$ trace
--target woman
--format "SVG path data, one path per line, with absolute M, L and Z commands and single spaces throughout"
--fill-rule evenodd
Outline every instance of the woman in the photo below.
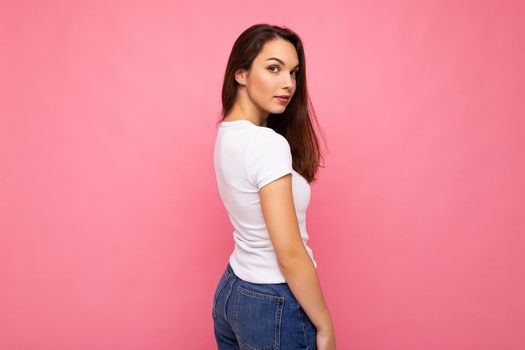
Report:
M 224 272 L 217 285 L 214 296 L 212 314 L 216 341 L 219 349 L 308 349 L 331 350 L 336 348 L 333 323 L 323 296 L 316 270 L 317 264 L 307 243 L 306 212 L 310 198 L 310 183 L 315 180 L 320 157 L 318 142 L 311 123 L 313 113 L 309 112 L 303 46 L 299 37 L 289 29 L 265 24 L 257 24 L 245 30 L 234 43 L 227 65 L 222 92 L 223 109 L 214 150 L 214 165 L 219 192 L 233 227 L 234 249 Z

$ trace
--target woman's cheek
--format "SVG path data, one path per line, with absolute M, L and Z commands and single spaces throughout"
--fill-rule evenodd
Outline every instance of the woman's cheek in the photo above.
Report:
M 259 81 L 259 85 L 261 89 L 269 93 L 273 93 L 274 89 L 275 91 L 274 82 L 271 76 L 264 75 L 260 77 Z

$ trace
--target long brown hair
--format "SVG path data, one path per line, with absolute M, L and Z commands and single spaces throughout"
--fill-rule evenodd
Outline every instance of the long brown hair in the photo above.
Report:
M 238 84 L 234 77 L 235 72 L 239 69 L 250 69 L 253 61 L 268 41 L 280 38 L 288 41 L 294 45 L 299 59 L 299 70 L 296 76 L 296 90 L 289 104 L 284 112 L 278 115 L 270 113 L 268 117 L 266 126 L 272 129 L 286 138 L 290 146 L 293 162 L 293 168 L 310 183 L 317 180 L 316 175 L 319 167 L 323 167 L 319 162 L 323 157 L 320 150 L 318 139 L 313 127 L 312 120 L 316 123 L 318 130 L 322 132 L 317 121 L 313 107 L 308 94 L 306 80 L 306 68 L 304 51 L 302 42 L 298 35 L 286 27 L 281 27 L 262 23 L 251 26 L 240 35 L 233 45 L 228 61 L 222 88 L 222 117 L 218 124 L 223 120 L 233 107 L 237 96 Z

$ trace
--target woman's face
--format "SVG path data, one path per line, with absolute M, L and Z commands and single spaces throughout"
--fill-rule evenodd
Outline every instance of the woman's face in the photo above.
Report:
M 296 78 L 299 62 L 296 49 L 293 44 L 283 39 L 275 39 L 266 43 L 258 56 L 254 59 L 251 69 L 236 77 L 238 82 L 246 86 L 246 92 L 251 102 L 259 113 L 265 117 L 268 113 L 277 114 L 284 112 L 295 92 L 296 86 Z M 276 96 L 289 96 L 288 100 L 281 100 Z

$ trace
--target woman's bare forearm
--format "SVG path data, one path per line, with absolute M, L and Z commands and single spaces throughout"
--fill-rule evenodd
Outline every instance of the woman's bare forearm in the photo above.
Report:
M 333 330 L 333 323 L 322 292 L 316 268 L 305 249 L 304 252 L 299 253 L 293 258 L 287 259 L 287 262 L 279 262 L 280 268 L 292 292 L 303 309 L 309 318 L 318 330 L 323 329 Z

